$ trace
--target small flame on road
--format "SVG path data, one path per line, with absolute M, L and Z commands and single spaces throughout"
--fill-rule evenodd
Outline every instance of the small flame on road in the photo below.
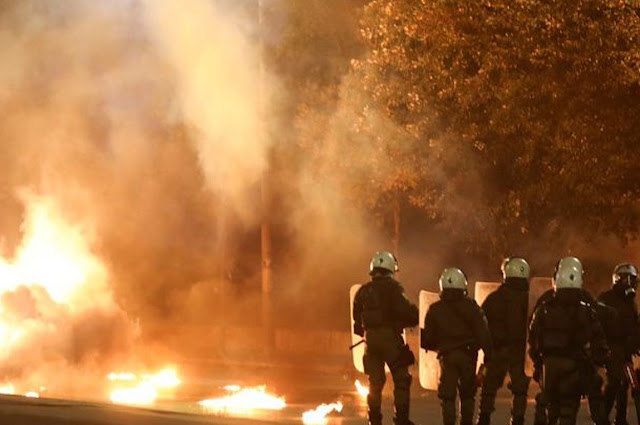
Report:
M 113 403 L 120 404 L 143 406 L 148 406 L 154 403 L 158 395 L 156 389 L 148 383 L 142 383 L 137 386 L 130 388 L 122 388 L 116 389 L 111 392 L 110 398 Z
M 231 395 L 219 398 L 202 400 L 197 403 L 207 412 L 218 415 L 250 415 L 257 410 L 282 410 L 286 405 L 284 398 L 273 395 L 266 392 L 266 386 L 261 386 L 249 388 L 245 388 L 235 385 L 231 385 L 223 388 Z
M 0 394 L 7 395 L 15 395 L 16 392 L 15 389 L 14 385 L 10 383 L 9 383 L 1 386 L 0 387 Z
M 170 390 L 174 389 L 181 384 L 181 380 L 179 379 L 175 370 L 171 369 L 165 369 L 153 375 L 144 374 L 140 376 L 130 372 L 112 373 L 108 374 L 108 380 L 112 382 L 124 382 L 129 384 L 125 387 L 114 388 L 110 395 L 110 399 L 113 403 L 140 406 L 148 406 L 153 405 L 158 396 L 161 391 Z
M 357 379 L 355 382 L 355 385 L 360 396 L 364 397 L 365 399 L 369 394 L 369 388 L 360 383 L 359 379 L 358 381 Z
M 25 393 L 25 397 L 32 398 L 39 398 L 39 393 L 32 391 Z
M 343 408 L 343 405 L 340 401 L 335 403 L 327 404 L 322 404 L 315 408 L 315 409 L 304 412 L 302 416 L 302 420 L 305 425 L 323 425 L 328 422 L 327 415 L 334 411 L 341 412 Z

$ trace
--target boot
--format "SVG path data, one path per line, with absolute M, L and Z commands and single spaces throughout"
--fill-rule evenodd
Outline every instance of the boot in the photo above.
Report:
M 522 416 L 512 416 L 510 424 L 513 425 L 524 425 L 524 417 Z
M 491 419 L 490 420 L 490 415 L 485 413 L 480 413 L 478 417 L 478 419 L 476 425 L 490 425 Z
M 409 419 L 409 406 L 403 406 L 396 406 L 395 408 L 394 425 L 416 425 L 411 421 Z
M 375 410 L 377 409 L 371 410 L 372 409 L 368 410 L 368 416 L 369 422 L 368 420 L 369 425 L 382 425 L 382 414 L 380 413 L 380 409 Z

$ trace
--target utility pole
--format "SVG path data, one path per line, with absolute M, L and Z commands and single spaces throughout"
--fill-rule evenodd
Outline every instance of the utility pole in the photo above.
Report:
M 271 241 L 271 228 L 269 218 L 269 212 L 271 203 L 269 173 L 269 163 L 262 175 L 261 186 L 262 219 L 261 228 L 261 314 L 264 341 L 264 348 L 265 354 L 269 355 L 275 350 L 275 333 L 272 314 L 272 274 Z M 268 146 L 267 139 L 267 134 L 264 121 L 266 116 L 265 83 L 264 42 L 264 0 L 258 0 L 258 21 L 259 41 L 258 52 L 259 56 L 258 97 L 259 124 L 258 131 L 263 146 Z

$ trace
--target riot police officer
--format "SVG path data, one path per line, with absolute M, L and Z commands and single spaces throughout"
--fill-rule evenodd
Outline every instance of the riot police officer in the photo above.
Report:
M 485 361 L 486 369 L 486 377 L 482 388 L 479 411 L 478 425 L 489 425 L 491 415 L 495 408 L 495 400 L 498 389 L 502 386 L 508 372 L 511 380 L 509 387 L 513 395 L 511 418 L 511 425 L 523 425 L 527 401 L 527 392 L 530 379 L 526 375 L 524 369 L 526 350 L 526 340 L 528 321 L 529 276 L 530 270 L 528 263 L 522 258 L 506 258 L 502 263 L 503 284 L 488 296 L 482 307 L 488 321 L 494 350 L 494 354 L 491 362 Z
M 583 269 L 579 260 L 574 257 L 565 257 L 557 264 L 553 279 L 555 292 L 552 298 L 542 303 L 533 314 L 529 336 L 530 354 L 535 366 L 534 379 L 542 383 L 544 400 L 547 406 L 549 423 L 554 424 L 559 420 L 560 425 L 575 425 L 584 383 L 592 378 L 594 365 L 603 365 L 608 354 L 608 347 L 599 321 L 593 308 L 582 300 Z
M 598 300 L 614 309 L 617 314 L 617 322 L 607 335 L 611 349 L 611 357 L 607 364 L 607 382 L 604 393 L 606 415 L 608 418 L 615 401 L 616 405 L 615 425 L 626 425 L 628 381 L 624 377 L 624 364 L 632 362 L 632 355 L 640 349 L 639 338 L 638 313 L 635 296 L 638 280 L 638 270 L 633 264 L 625 263 L 616 266 L 612 274 L 613 288 L 600 295 Z
M 604 381 L 602 377 L 598 372 L 597 368 L 591 367 L 592 377 L 582 382 L 586 385 L 582 389 L 582 394 L 587 396 L 590 417 L 595 425 L 608 425 L 609 423 L 605 415 L 604 402 L 602 391 Z M 581 301 L 592 306 L 600 322 L 604 332 L 605 338 L 609 334 L 609 330 L 614 328 L 615 324 L 616 312 L 611 308 L 596 300 L 586 289 L 581 288 Z M 547 425 L 547 405 L 545 401 L 543 392 L 541 391 L 535 396 L 535 402 L 534 425 Z M 555 293 L 555 289 L 549 289 L 542 294 L 535 304 L 533 311 L 536 311 L 539 306 L 552 299 Z
M 456 393 L 460 393 L 460 425 L 471 425 L 473 421 L 476 387 L 477 350 L 482 349 L 487 361 L 491 361 L 492 351 L 491 340 L 487 322 L 482 310 L 473 299 L 467 297 L 467 280 L 465 274 L 458 268 L 447 268 L 442 273 L 439 280 L 440 290 L 440 300 L 433 304 L 426 313 L 424 327 L 421 333 L 421 348 L 437 352 L 441 368 L 441 373 L 438 388 L 438 396 L 441 400 L 443 425 L 454 425 L 456 421 Z
M 400 283 L 393 278 L 398 269 L 398 262 L 390 252 L 376 252 L 370 263 L 370 272 L 371 280 L 363 285 L 356 293 L 353 304 L 354 332 L 366 339 L 366 349 L 363 361 L 365 372 L 369 378 L 370 391 L 367 398 L 369 424 L 374 425 L 381 425 L 382 421 L 381 407 L 382 391 L 386 379 L 385 364 L 390 368 L 394 384 L 394 399 L 395 411 L 394 424 L 399 425 L 411 425 L 409 418 L 411 375 L 408 369 L 415 361 L 414 355 L 404 341 L 402 334 L 404 328 L 418 326 L 418 308 L 408 300 Z

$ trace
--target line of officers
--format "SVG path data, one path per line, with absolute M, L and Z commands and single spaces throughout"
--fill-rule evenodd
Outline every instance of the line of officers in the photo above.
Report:
M 512 396 L 511 425 L 523 425 L 530 379 L 525 373 L 525 358 L 527 351 L 534 364 L 533 380 L 539 384 L 540 390 L 536 397 L 534 425 L 575 425 L 581 397 L 587 397 L 591 419 L 595 425 L 608 425 L 611 412 L 616 406 L 615 425 L 626 425 L 628 391 L 630 382 L 637 410 L 640 403 L 636 372 L 629 366 L 640 349 L 640 329 L 635 295 L 639 273 L 633 264 L 619 264 L 614 268 L 612 288 L 595 299 L 583 287 L 583 266 L 576 257 L 564 257 L 557 263 L 553 276 L 553 287 L 539 298 L 530 317 L 528 311 L 530 267 L 524 258 L 507 258 L 502 263 L 503 284 L 488 296 L 481 307 L 467 294 L 467 278 L 459 268 L 446 268 L 439 278 L 440 300 L 430 306 L 421 331 L 420 344 L 423 349 L 436 352 L 441 368 L 438 391 L 444 425 L 454 425 L 459 415 L 461 425 L 473 425 L 477 386 L 482 386 L 477 425 L 490 425 L 496 394 L 509 373 Z M 381 425 L 382 390 L 385 383 L 385 364 L 389 367 L 394 383 L 394 424 L 413 425 L 409 418 L 411 376 L 409 368 L 416 360 L 402 336 L 403 328 L 418 326 L 418 309 L 405 295 L 401 284 L 394 278 L 398 268 L 397 259 L 390 252 L 377 252 L 370 262 L 370 280 L 357 291 L 353 303 L 354 332 L 364 338 L 367 344 L 363 360 L 365 372 L 369 376 L 368 415 L 370 425 Z M 476 374 L 479 349 L 484 353 L 484 363 Z M 598 370 L 602 368 L 606 369 L 606 385 Z M 459 412 L 456 397 L 460 399 Z

